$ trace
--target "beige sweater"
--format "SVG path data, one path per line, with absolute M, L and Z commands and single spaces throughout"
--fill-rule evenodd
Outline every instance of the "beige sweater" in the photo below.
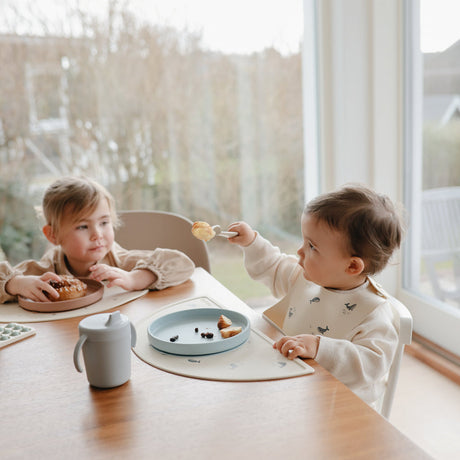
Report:
M 286 313 L 280 327 L 286 335 L 311 334 L 321 336 L 316 361 L 347 386 L 365 401 L 371 405 L 380 399 L 385 389 L 386 376 L 391 365 L 397 345 L 399 324 L 394 317 L 389 297 L 370 277 L 364 285 L 348 291 L 342 291 L 326 289 L 306 280 L 296 257 L 284 254 L 265 239 L 258 235 L 253 243 L 244 249 L 245 267 L 252 278 L 261 281 L 269 287 L 274 296 L 283 299 L 274 307 Z
M 179 251 L 175 250 L 158 248 L 154 250 L 127 250 L 114 242 L 111 251 L 99 262 L 128 271 L 135 269 L 147 269 L 157 275 L 157 280 L 147 288 L 159 290 L 185 282 L 193 274 L 195 266 L 189 257 Z M 40 261 L 27 260 L 13 267 L 7 262 L 0 262 L 0 304 L 9 301 L 17 301 L 16 296 L 9 295 L 5 290 L 5 284 L 15 275 L 41 275 L 50 271 L 60 275 L 71 275 L 67 266 L 64 254 L 60 246 L 55 246 L 46 252 Z

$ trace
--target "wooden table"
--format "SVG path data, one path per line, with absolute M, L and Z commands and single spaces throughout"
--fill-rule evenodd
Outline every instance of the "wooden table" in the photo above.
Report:
M 0 398 L 1 402 L 0 459 L 162 459 L 298 459 L 422 459 L 430 457 L 313 360 L 307 360 L 315 369 L 315 374 L 282 380 L 257 382 L 216 382 L 183 377 L 159 370 L 145 363 L 133 355 L 131 380 L 116 389 L 100 390 L 90 387 L 85 376 L 74 369 L 72 354 L 78 335 L 79 318 L 32 324 L 37 330 L 37 335 L 0 350 Z M 134 323 L 150 315 L 160 307 L 186 298 L 207 295 L 214 298 L 227 307 L 246 313 L 255 326 L 274 339 L 280 334 L 256 313 L 202 269 L 197 269 L 191 280 L 180 286 L 149 294 L 119 308 Z

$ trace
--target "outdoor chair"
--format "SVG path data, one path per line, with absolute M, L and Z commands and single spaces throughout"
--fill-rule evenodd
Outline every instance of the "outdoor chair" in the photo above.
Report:
M 183 252 L 194 262 L 197 267 L 202 267 L 210 273 L 211 271 L 208 251 L 205 242 L 197 239 L 191 234 L 192 221 L 180 215 L 172 213 L 160 211 L 120 211 L 119 215 L 121 222 L 120 227 L 116 230 L 115 237 L 116 242 L 126 249 L 147 249 L 152 250 L 156 248 L 162 248 L 175 249 Z
M 444 301 L 451 299 L 460 303 L 460 187 L 446 187 L 422 191 L 422 255 L 435 297 Z M 453 283 L 447 287 L 447 277 L 452 269 Z

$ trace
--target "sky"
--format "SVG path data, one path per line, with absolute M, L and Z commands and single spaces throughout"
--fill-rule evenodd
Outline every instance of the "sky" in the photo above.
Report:
M 131 6 L 138 17 L 151 22 L 160 22 L 180 29 L 186 27 L 192 31 L 201 31 L 203 45 L 208 48 L 225 52 L 249 53 L 273 46 L 283 53 L 297 52 L 302 35 L 303 20 L 302 15 L 303 0 L 118 0 L 121 5 L 126 4 Z M 442 51 L 460 38 L 460 0 L 421 0 L 421 47 L 424 52 Z M 22 13 L 31 7 L 35 17 L 45 14 L 53 18 L 65 18 L 65 0 L 0 0 L 0 18 L 7 18 L 12 6 Z M 79 5 L 91 11 L 106 10 L 107 0 L 78 0 Z M 74 5 L 77 0 L 70 0 Z
M 191 28 L 202 32 L 203 44 L 212 49 L 228 52 L 238 52 L 243 53 L 262 50 L 271 45 L 284 52 L 297 52 L 302 38 L 303 18 L 302 0 L 232 0 L 228 1 L 218 0 L 167 0 L 162 2 L 162 9 L 152 10 L 152 5 L 160 2 L 151 0 L 131 0 L 132 4 L 137 4 L 138 11 L 144 11 L 143 17 L 157 17 L 179 27 L 187 25 Z
M 460 39 L 460 0 L 421 0 L 420 16 L 421 32 L 421 48 L 423 52 L 431 52 L 442 51 Z
M 167 25 L 180 29 L 186 28 L 191 31 L 200 31 L 202 35 L 202 43 L 207 48 L 227 52 L 248 53 L 262 50 L 272 45 L 282 52 L 298 52 L 302 35 L 303 21 L 303 0 L 117 0 L 120 5 L 128 5 L 142 21 Z M 0 0 L 0 31 L 3 21 L 15 10 L 20 12 L 33 11 L 27 15 L 33 18 L 45 15 L 60 24 L 66 15 L 66 3 L 79 4 L 82 8 L 95 14 L 107 14 L 107 0 Z M 24 29 L 19 33 L 28 33 Z
M 212 48 L 233 52 L 245 52 L 250 47 L 259 51 L 272 42 L 282 51 L 297 51 L 299 42 L 302 36 L 303 21 L 302 16 L 302 0 L 232 0 L 228 1 L 218 0 L 166 0 L 161 2 L 152 0 L 130 0 L 142 14 L 143 17 L 153 17 L 151 8 L 154 3 L 163 3 L 158 10 L 158 18 L 162 17 L 177 25 L 188 23 L 202 29 L 204 42 Z M 420 0 L 421 48 L 423 52 L 443 51 L 455 42 L 460 39 L 460 0 Z M 256 23 L 256 34 L 253 28 Z

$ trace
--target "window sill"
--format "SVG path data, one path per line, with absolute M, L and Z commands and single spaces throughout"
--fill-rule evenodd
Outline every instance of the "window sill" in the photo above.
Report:
M 460 357 L 450 352 L 445 350 L 417 333 L 413 333 L 413 340 L 412 344 L 405 347 L 406 353 L 414 357 L 448 378 L 454 382 L 460 385 Z

